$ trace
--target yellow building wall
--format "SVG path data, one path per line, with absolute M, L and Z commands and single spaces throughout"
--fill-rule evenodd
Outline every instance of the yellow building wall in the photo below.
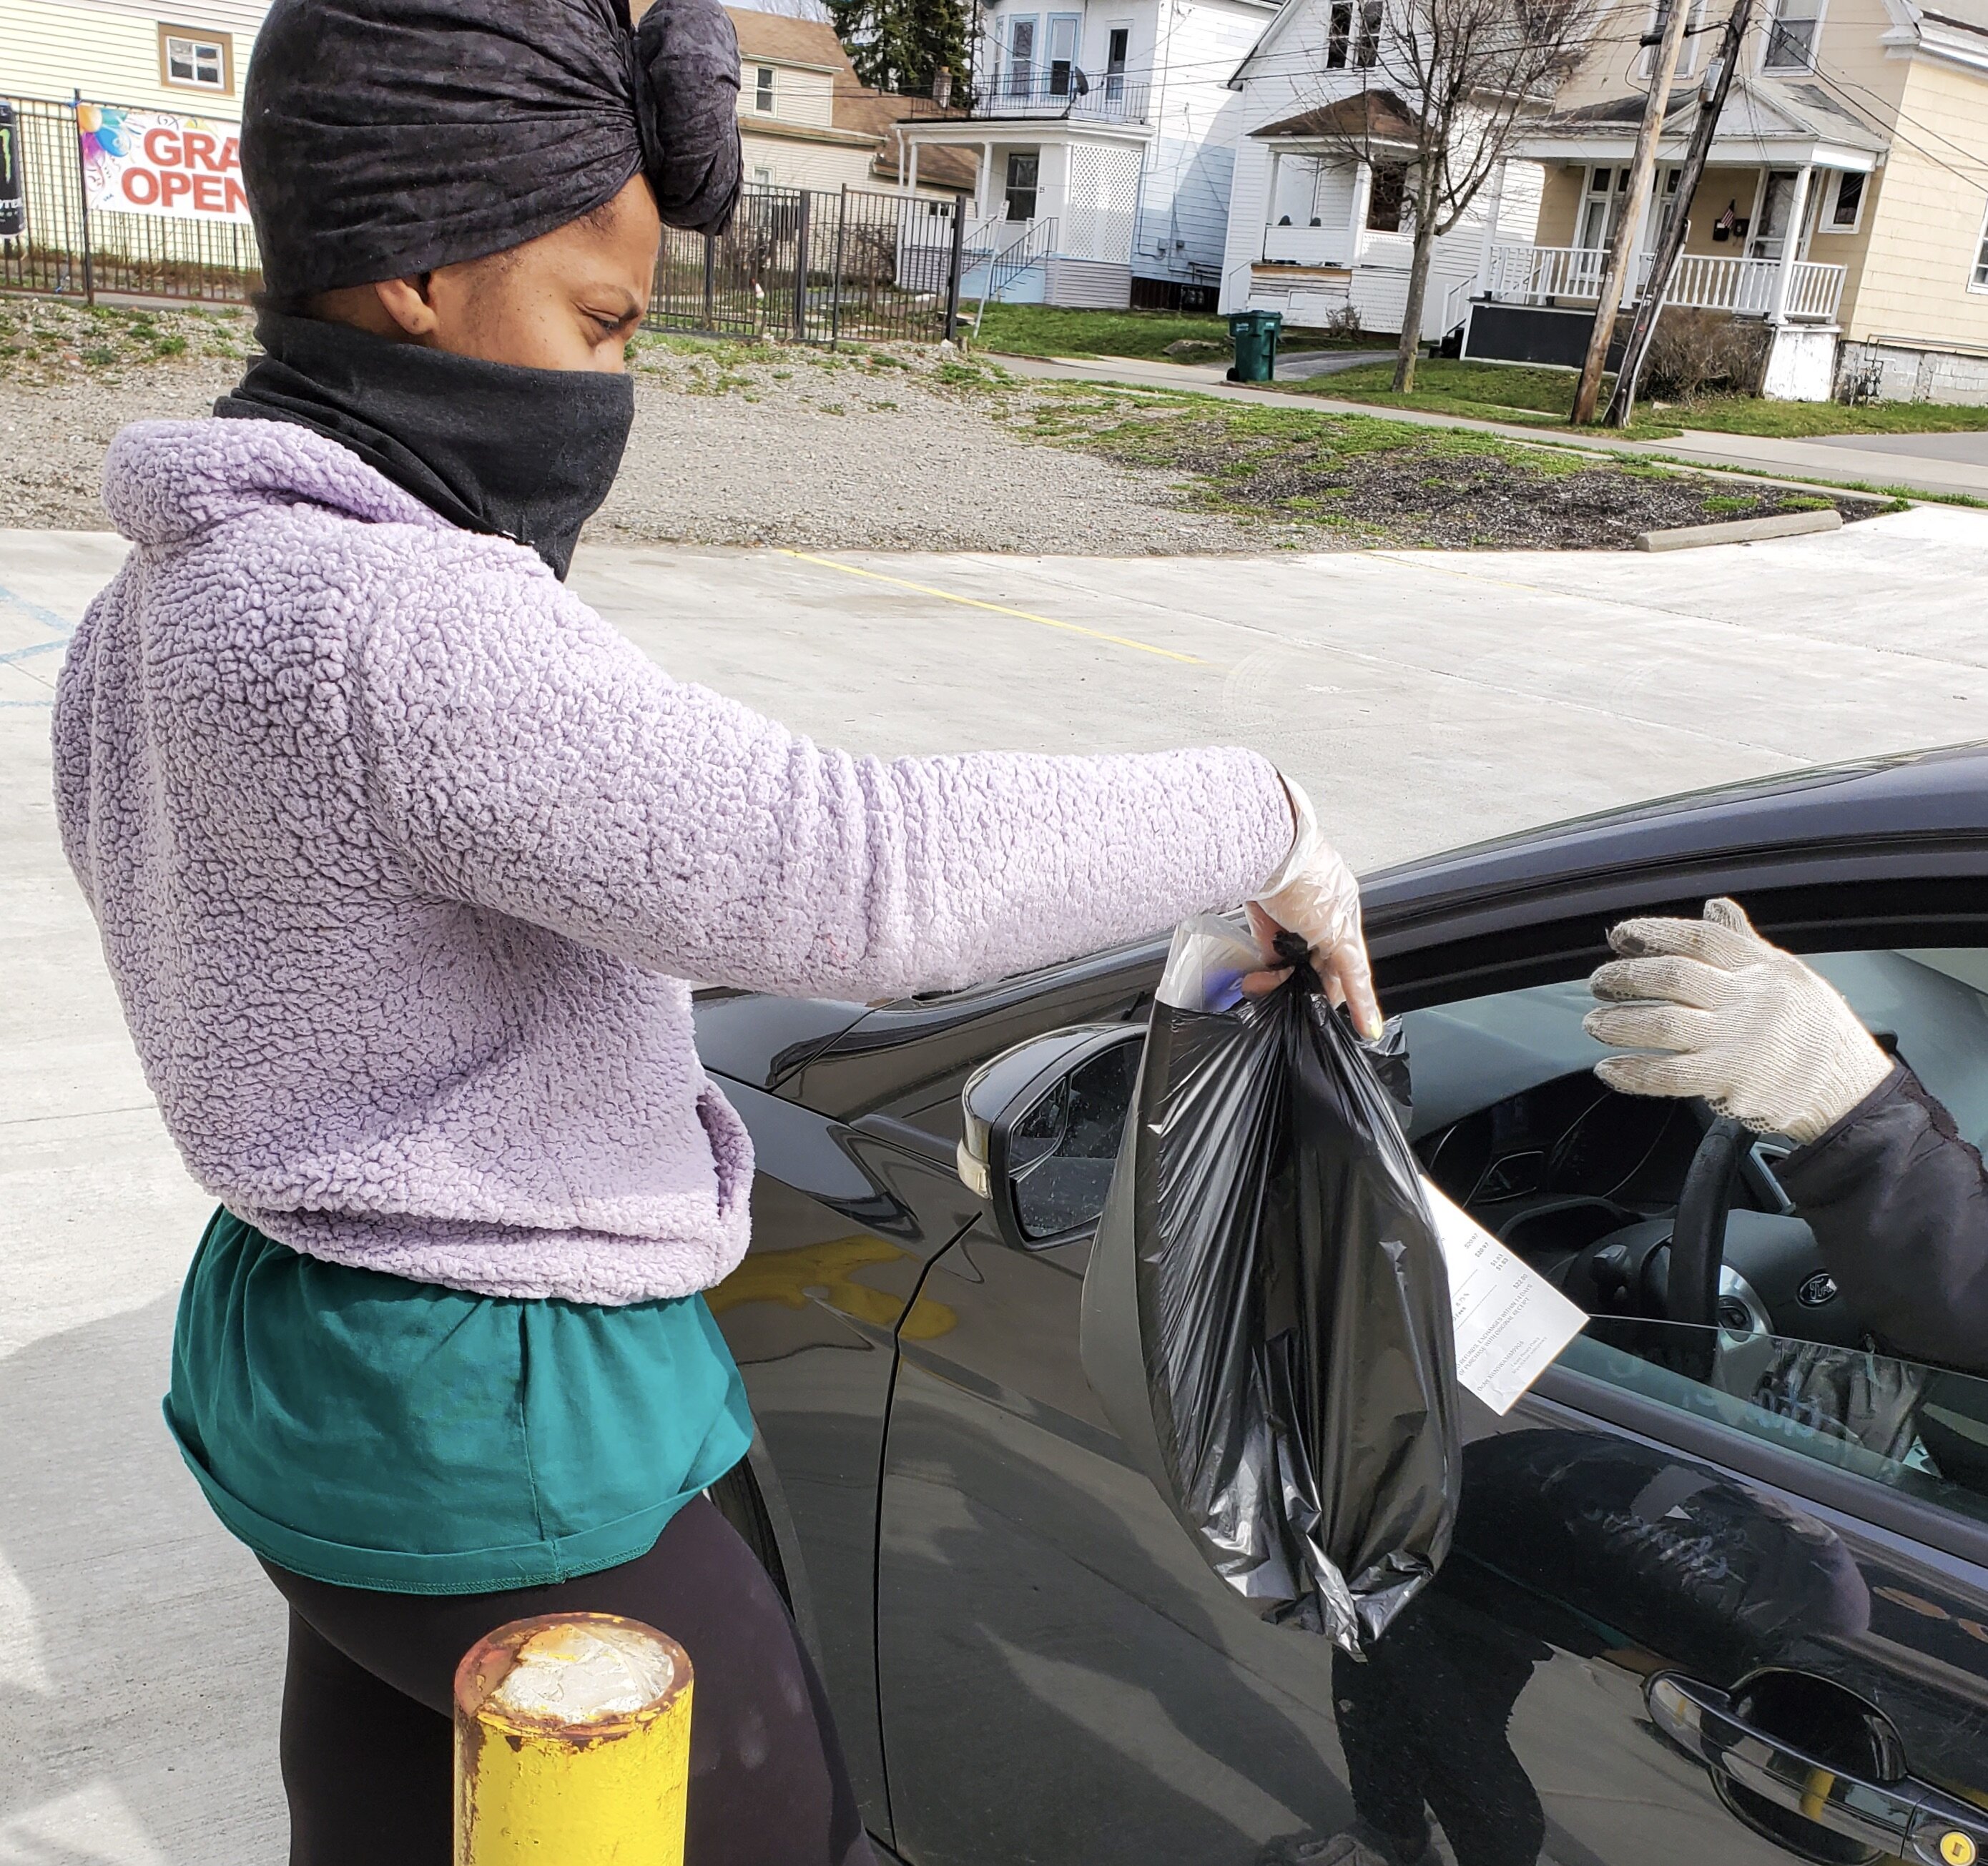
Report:
M 79 90 L 86 100 L 229 120 L 239 119 L 239 90 L 252 42 L 252 35 L 213 25 L 201 5 L 172 5 L 152 17 L 97 5 L 63 5 L 57 0 L 0 0 L 0 95 L 67 100 Z M 158 26 L 163 22 L 217 35 L 226 30 L 233 45 L 233 93 L 166 86 L 160 79 Z
M 1586 167 L 1556 165 L 1545 168 L 1535 244 L 1543 247 L 1567 247 L 1574 244 L 1579 224 L 1580 203 L 1585 186 Z
M 1858 106 L 1883 119 L 1896 103 L 1905 76 L 1903 62 L 1888 58 L 1882 38 L 1892 24 L 1881 0 L 1827 0 L 1817 55 L 1832 83 L 1851 86 Z M 1638 39 L 1655 24 L 1652 0 L 1625 0 L 1598 13 L 1593 22 L 1590 54 L 1557 96 L 1555 107 L 1563 110 L 1648 93 Z M 1699 0 L 1692 23 L 1711 28 L 1696 35 L 1695 62 L 1680 69 L 1680 86 L 1702 76 L 1716 52 L 1724 7 L 1716 0 Z M 1771 5 L 1758 5 L 1743 52 L 1740 70 L 1749 76 L 1760 72 Z M 1814 81 L 1797 71 L 1778 74 L 1795 83 Z
M 1988 74 L 1971 73 L 1921 56 L 1911 60 L 1900 109 L 1903 119 L 1878 181 L 1878 194 L 1865 208 L 1867 259 L 1860 288 L 1845 319 L 1846 336 L 1898 336 L 1934 347 L 1952 343 L 1988 346 L 1988 292 L 1970 289 L 1969 282 L 1983 234 L 1984 199 L 1981 188 L 1952 171 L 1969 165 L 1942 137 L 1966 150 L 1981 150 L 1988 141 Z

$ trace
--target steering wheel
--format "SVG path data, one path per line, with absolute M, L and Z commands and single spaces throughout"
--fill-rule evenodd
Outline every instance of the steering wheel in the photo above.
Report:
M 1728 1221 L 1743 1161 L 1752 1144 L 1748 1130 L 1737 1120 L 1721 1117 L 1706 1130 L 1690 1163 L 1671 1228 L 1665 1310 L 1671 1321 L 1688 1325 L 1676 1345 L 1680 1371 L 1700 1381 L 1709 1379 L 1715 1364 L 1720 1276 Z
M 1597 1236 L 1550 1271 L 1566 1294 L 1598 1320 L 1627 1326 L 1628 1350 L 1704 1384 L 1720 1384 L 1723 1353 L 1745 1340 L 1760 1349 L 1777 1339 L 1854 1349 L 1865 1342 L 1868 1331 L 1829 1273 L 1810 1224 L 1782 1198 L 1760 1201 L 1780 1209 L 1761 1210 L 1739 1195 L 1755 1137 L 1734 1119 L 1713 1119 L 1696 1144 L 1672 1215 L 1640 1218 Z M 1681 1324 L 1639 1330 L 1638 1323 Z M 1770 1195 L 1777 1190 L 1770 1178 L 1761 1191 Z

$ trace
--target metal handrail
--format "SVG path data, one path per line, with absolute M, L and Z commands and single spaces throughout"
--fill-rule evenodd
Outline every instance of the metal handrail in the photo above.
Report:
M 1025 71 L 1005 70 L 975 90 L 969 102 L 940 103 L 925 97 L 911 99 L 908 117 L 912 121 L 962 120 L 1024 117 L 1134 123 L 1147 121 L 1151 85 L 1143 78 L 1136 81 L 1121 73 L 1092 74 L 1072 66 L 1055 69 L 1033 67 Z
M 1052 215 L 1032 221 L 1020 236 L 985 261 L 988 270 L 974 319 L 975 335 L 979 336 L 986 303 L 1038 260 L 1045 260 L 1053 248 L 1057 219 Z

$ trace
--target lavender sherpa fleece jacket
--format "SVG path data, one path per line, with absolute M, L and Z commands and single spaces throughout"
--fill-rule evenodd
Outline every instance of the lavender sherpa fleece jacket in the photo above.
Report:
M 134 550 L 77 631 L 62 674 L 54 719 L 56 806 L 67 855 L 92 908 L 147 1077 L 191 1173 L 210 1193 L 270 1236 L 320 1258 L 478 1292 L 614 1304 L 686 1294 L 720 1279 L 746 1250 L 752 1154 L 745 1128 L 699 1066 L 685 979 L 864 1000 L 972 982 L 1126 939 L 1244 898 L 1287 854 L 1290 809 L 1272 766 L 1241 749 L 1077 759 L 990 754 L 882 762 L 826 750 L 707 689 L 672 681 L 565 589 L 528 549 L 455 529 L 332 441 L 289 424 L 141 422 L 118 435 L 106 463 L 106 503 Z

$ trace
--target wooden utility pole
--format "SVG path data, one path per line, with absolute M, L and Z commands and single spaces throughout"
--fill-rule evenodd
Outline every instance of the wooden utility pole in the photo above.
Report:
M 1740 62 L 1753 0 L 1736 0 L 1719 46 L 1717 75 L 1710 97 L 1702 100 L 1680 176 L 1675 204 L 1652 266 L 1648 288 L 1638 304 L 1605 420 L 1611 427 L 1626 427 L 1631 417 L 1640 375 L 1671 277 L 1688 233 L 1689 215 L 1708 161 L 1709 150 Z
M 1572 422 L 1578 426 L 1594 421 L 1607 356 L 1643 219 L 1652 195 L 1660 138 L 1692 8 L 1692 0 L 1665 0 L 1661 35 L 1652 59 L 1650 90 L 1633 156 L 1628 196 L 1611 239 L 1608 263 L 1600 288 L 1594 323 L 1573 404 Z

